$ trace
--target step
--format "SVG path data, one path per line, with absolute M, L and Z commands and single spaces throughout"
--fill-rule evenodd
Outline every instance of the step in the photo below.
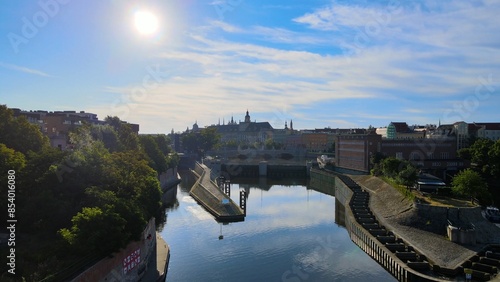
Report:
M 365 208 L 367 207 L 355 208 L 353 206 L 352 211 L 355 213 L 371 213 L 371 211 L 367 209 Z
M 430 268 L 430 264 L 426 261 L 408 261 L 407 264 L 409 267 L 415 270 L 429 270 Z
M 489 273 L 477 270 L 472 270 L 472 278 L 475 280 L 485 281 L 489 281 L 491 278 L 491 274 Z
M 403 261 L 417 261 L 417 253 L 413 252 L 402 252 L 396 251 L 395 253 L 397 257 Z
M 357 218 L 357 221 L 360 223 L 365 223 L 369 224 L 373 223 L 377 223 L 377 220 L 374 218 Z
M 374 218 L 374 215 L 370 213 L 357 213 L 356 212 L 355 217 L 360 218 Z
M 356 209 L 366 209 L 367 207 L 367 205 L 351 205 L 351 208 Z
M 484 264 L 480 263 L 473 262 L 471 268 L 475 270 L 480 270 L 478 271 L 486 272 L 491 274 L 495 274 L 498 272 L 498 268 L 494 266 Z
M 482 257 L 481 257 L 479 261 L 479 263 L 480 263 L 497 267 L 497 268 L 500 267 L 500 260 L 490 258 Z
M 487 258 L 491 258 L 495 259 L 500 260 L 500 253 L 493 252 L 491 251 L 487 251 L 485 254 Z
M 370 229 L 368 230 L 371 235 L 376 237 L 377 236 L 387 236 L 388 233 L 386 229 Z
M 397 251 L 402 252 L 406 251 L 406 245 L 405 245 L 401 243 L 386 243 L 385 245 L 391 252 L 395 252 Z
M 366 230 L 375 229 L 380 229 L 380 225 L 379 225 L 376 223 L 361 223 L 361 224 Z
M 376 237 L 380 242 L 384 244 L 387 243 L 394 243 L 396 240 L 395 236 L 376 236 Z
M 360 206 L 367 206 L 369 202 L 368 201 L 352 200 L 351 203 L 351 205 Z

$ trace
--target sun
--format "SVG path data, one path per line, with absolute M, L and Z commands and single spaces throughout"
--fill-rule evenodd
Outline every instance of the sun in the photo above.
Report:
M 147 35 L 151 35 L 157 32 L 157 31 L 159 27 L 159 22 L 157 17 L 152 13 L 148 11 L 142 10 L 141 10 L 134 13 L 134 21 L 135 27 L 140 34 Z

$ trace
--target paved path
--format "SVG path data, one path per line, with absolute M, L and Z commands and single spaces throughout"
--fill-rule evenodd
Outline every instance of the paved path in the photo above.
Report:
M 157 281 L 165 281 L 165 278 L 168 265 L 168 261 L 170 256 L 170 252 L 169 247 L 162 237 L 161 237 L 160 233 L 156 232 L 156 247 L 151 255 L 147 270 L 145 274 L 140 281 L 150 282 Z

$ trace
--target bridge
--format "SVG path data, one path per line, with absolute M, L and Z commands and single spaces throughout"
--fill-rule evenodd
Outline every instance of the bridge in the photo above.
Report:
M 211 180 L 211 171 L 205 164 L 195 163 L 195 169 L 191 172 L 196 176 L 197 180 L 190 190 L 190 195 L 220 222 L 232 222 L 243 221 L 245 217 L 246 203 L 246 198 L 245 191 L 240 191 L 240 207 L 230 198 L 229 182 L 225 182 L 218 184 Z

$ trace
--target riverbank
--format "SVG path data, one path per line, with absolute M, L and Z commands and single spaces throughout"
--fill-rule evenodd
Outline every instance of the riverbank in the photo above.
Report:
M 150 261 L 148 265 L 148 268 L 145 274 L 140 281 L 147 281 L 145 282 L 154 281 L 165 281 L 166 275 L 167 275 L 168 265 L 170 257 L 170 251 L 169 247 L 163 238 L 162 238 L 160 233 L 156 232 L 156 248 L 151 255 Z
M 390 229 L 399 237 L 413 246 L 419 252 L 424 255 L 434 264 L 447 268 L 453 269 L 459 266 L 489 244 L 500 244 L 500 229 L 483 218 L 479 212 L 473 212 L 468 215 L 467 220 L 475 224 L 478 244 L 472 245 L 461 245 L 452 242 L 443 234 L 446 226 L 438 224 L 433 224 L 429 218 L 422 218 L 418 213 L 418 208 L 416 204 L 408 200 L 394 188 L 380 179 L 372 176 L 362 175 L 348 175 L 362 187 L 370 192 L 370 207 L 374 214 L 376 214 L 381 223 Z

